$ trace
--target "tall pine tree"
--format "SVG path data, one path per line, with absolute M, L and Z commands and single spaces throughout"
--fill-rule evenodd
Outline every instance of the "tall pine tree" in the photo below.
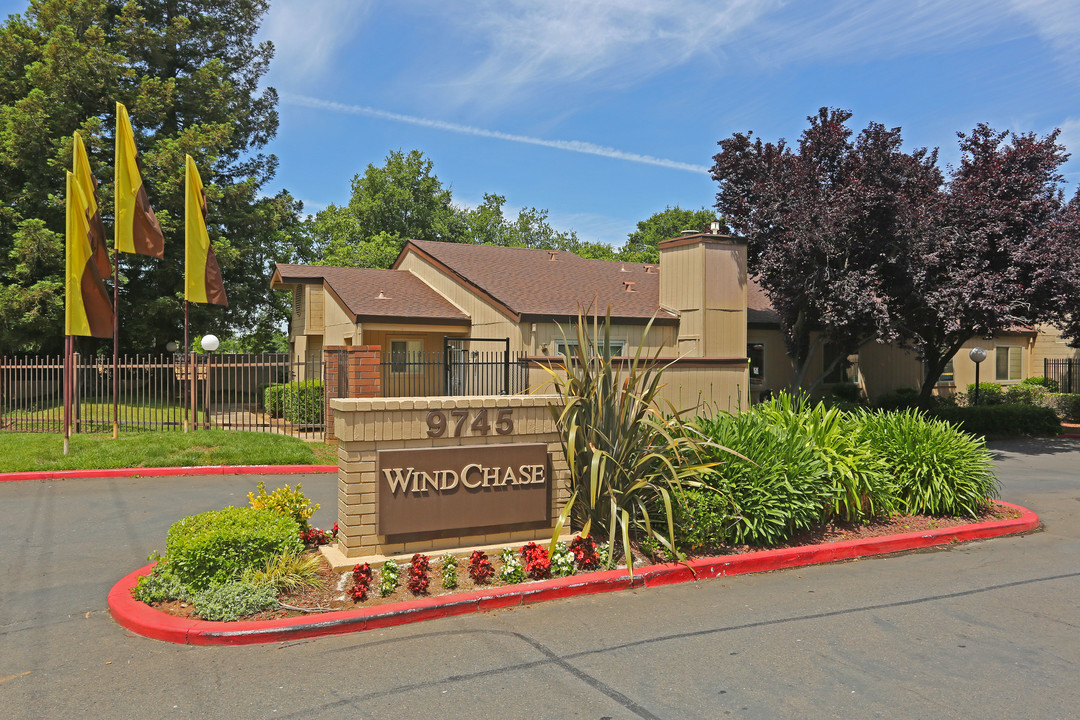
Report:
M 193 307 L 192 326 L 199 332 L 271 334 L 284 309 L 266 288 L 271 262 L 303 258 L 304 236 L 300 231 L 300 204 L 285 191 L 264 198 L 263 189 L 275 174 L 276 157 L 262 152 L 277 130 L 276 91 L 258 87 L 273 55 L 272 44 L 253 40 L 269 0 L 146 0 L 140 4 L 110 0 L 33 0 L 23 14 L 10 16 L 0 30 L 0 279 L 0 352 L 49 352 L 59 348 L 62 331 L 63 169 L 71 164 L 71 131 L 81 131 L 102 189 L 103 213 L 111 226 L 115 100 L 126 104 L 131 115 L 148 193 L 166 237 L 165 260 L 124 255 L 121 267 L 121 340 L 126 350 L 155 350 L 180 337 L 182 322 L 184 156 L 191 153 L 202 171 L 210 206 L 210 232 L 231 299 L 229 309 Z

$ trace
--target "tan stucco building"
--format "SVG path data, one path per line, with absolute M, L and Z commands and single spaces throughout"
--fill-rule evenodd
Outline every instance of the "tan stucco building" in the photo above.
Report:
M 528 384 L 533 392 L 548 381 L 543 367 L 561 357 L 564 340 L 574 342 L 578 311 L 611 315 L 610 339 L 615 356 L 659 357 L 674 364 L 667 371 L 664 398 L 679 410 L 708 402 L 730 410 L 790 387 L 793 375 L 775 312 L 761 288 L 746 276 L 746 246 L 737 238 L 695 232 L 661 242 L 658 265 L 584 259 L 564 251 L 460 244 L 409 240 L 391 270 L 278 264 L 271 287 L 294 294 L 289 343 L 296 358 L 313 356 L 332 346 L 378 346 L 384 359 L 441 357 L 448 345 L 472 355 L 506 349 L 529 365 Z M 976 377 L 968 351 L 977 345 L 988 351 L 979 379 L 1009 385 L 1043 372 L 1043 358 L 1080 357 L 1053 328 L 1020 328 L 989 338 L 975 338 L 966 343 L 943 375 L 937 391 L 946 396 L 965 389 Z M 821 386 L 822 393 L 837 383 L 855 382 L 869 398 L 922 384 L 922 364 L 909 350 L 872 341 L 863 344 L 850 369 L 833 371 Z M 446 394 L 446 380 L 437 362 L 418 369 L 392 363 L 381 390 L 387 396 Z M 828 346 L 812 358 L 807 377 L 819 377 L 831 351 Z

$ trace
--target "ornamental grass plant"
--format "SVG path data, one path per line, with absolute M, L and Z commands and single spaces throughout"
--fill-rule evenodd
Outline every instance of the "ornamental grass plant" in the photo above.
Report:
M 976 517 L 987 507 L 989 498 L 998 496 L 998 487 L 992 466 L 992 458 L 983 440 L 960 430 L 954 425 L 939 419 L 931 418 L 914 409 L 887 413 L 866 413 L 861 418 L 864 433 L 880 456 L 896 475 L 897 510 L 910 514 L 926 514 L 947 516 L 962 515 Z
M 612 358 L 610 332 L 610 310 L 602 322 L 594 314 L 591 329 L 584 313 L 579 313 L 575 329 L 576 345 L 564 338 L 562 363 L 548 369 L 563 406 L 552 406 L 569 472 L 571 495 L 557 521 L 549 552 L 553 550 L 565 523 L 585 535 L 607 536 L 609 545 L 620 543 L 632 574 L 631 538 L 659 544 L 676 556 L 675 524 L 677 496 L 688 486 L 697 486 L 700 478 L 709 474 L 714 463 L 703 459 L 700 444 L 706 440 L 694 432 L 687 432 L 674 408 L 666 415 L 661 409 L 658 397 L 663 369 L 655 357 L 642 361 L 640 345 L 630 360 Z M 643 334 L 648 335 L 651 320 Z

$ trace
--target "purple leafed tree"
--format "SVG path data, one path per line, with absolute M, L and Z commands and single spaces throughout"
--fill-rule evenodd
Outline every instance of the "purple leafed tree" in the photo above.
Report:
M 792 391 L 812 391 L 833 368 L 829 365 L 818 377 L 807 377 L 812 358 L 830 342 L 844 358 L 873 337 L 885 343 L 898 335 L 883 279 L 898 274 L 912 235 L 923 232 L 928 222 L 922 209 L 935 203 L 943 179 L 936 167 L 936 151 L 902 152 L 900 131 L 872 123 L 855 138 L 847 125 L 851 112 L 823 107 L 804 130 L 796 149 L 781 140 L 775 144 L 752 138 L 752 133 L 736 134 L 722 141 L 711 175 L 718 181 L 717 208 L 748 242 L 748 270 L 763 287 L 779 317 L 787 349 L 795 370 Z
M 969 134 L 959 133 L 962 158 L 936 203 L 925 205 L 923 231 L 908 234 L 909 244 L 901 250 L 893 272 L 882 277 L 898 339 L 923 359 L 925 373 L 920 398 L 926 404 L 944 367 L 968 339 L 1063 319 L 1068 298 L 1076 296 L 1077 281 L 1075 257 L 1076 225 L 1064 226 L 1061 166 L 1068 156 L 1057 142 L 1058 131 L 1045 136 L 998 132 L 981 123 Z

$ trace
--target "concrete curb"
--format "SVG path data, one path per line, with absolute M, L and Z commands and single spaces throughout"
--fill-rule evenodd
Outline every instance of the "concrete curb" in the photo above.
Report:
M 382 628 L 420 621 L 581 595 L 674 584 L 701 579 L 783 569 L 1028 532 L 1039 528 L 1039 517 L 1029 509 L 997 500 L 997 504 L 1021 511 L 1021 518 L 963 525 L 929 531 L 701 559 L 641 568 L 631 579 L 625 570 L 607 571 L 385 605 L 273 620 L 225 623 L 177 618 L 133 599 L 130 591 L 154 566 L 154 562 L 131 573 L 115 584 L 108 594 L 108 605 L 116 622 L 137 634 L 164 641 L 200 645 L 239 645 L 276 642 Z
M 133 477 L 195 476 L 218 475 L 275 474 L 337 473 L 339 465 L 274 465 L 218 466 L 101 469 L 91 470 L 65 470 L 0 473 L 0 482 L 11 481 L 48 480 L 82 478 Z

